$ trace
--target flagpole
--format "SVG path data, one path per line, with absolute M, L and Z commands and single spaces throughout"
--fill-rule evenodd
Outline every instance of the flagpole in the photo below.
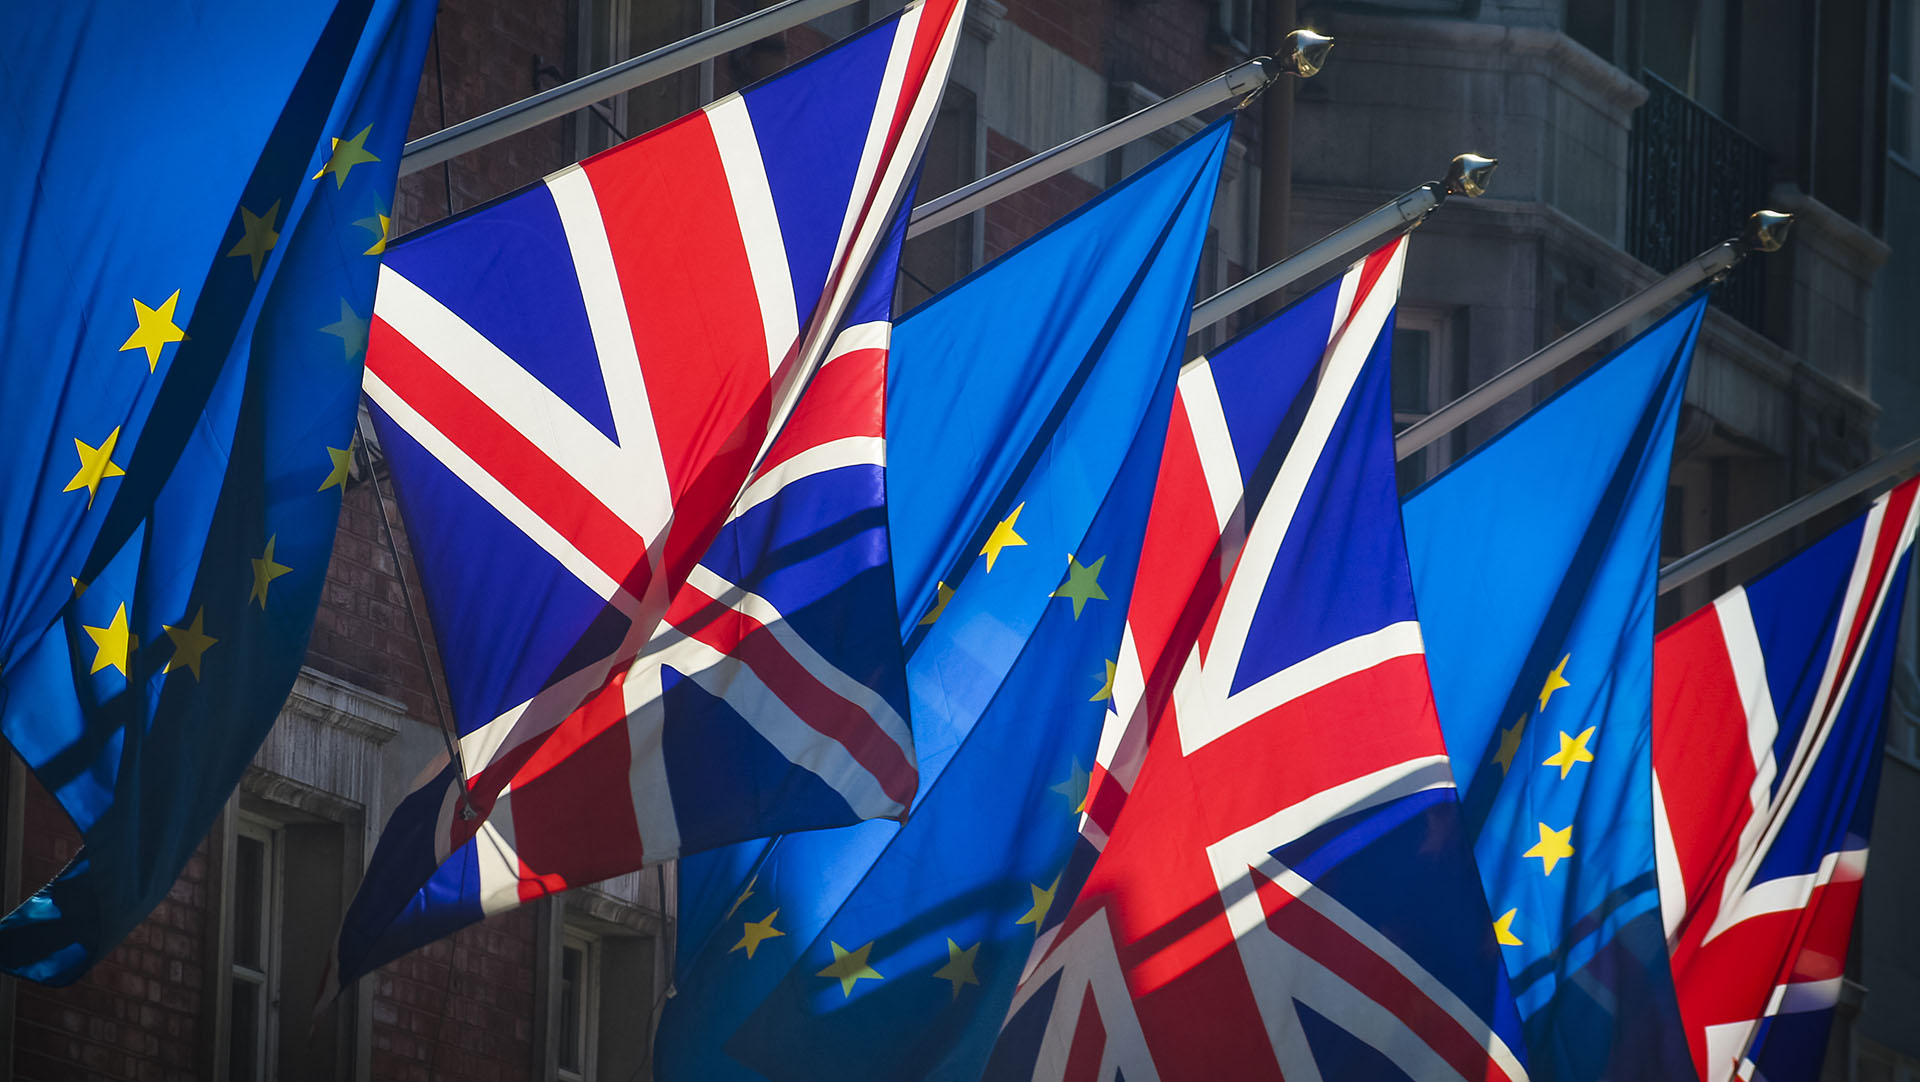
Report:
M 683 70 L 852 4 L 855 0 L 787 0 L 783 2 L 611 66 L 407 143 L 399 167 L 399 175 L 405 176 L 658 79 Z
M 1667 565 L 1659 574 L 1658 591 L 1665 594 L 1785 533 L 1849 499 L 1869 491 L 1884 482 L 1901 476 L 1920 462 L 1920 439 L 1916 439 L 1847 475 Z
M 1500 401 L 1550 373 L 1638 319 L 1699 286 L 1728 272 L 1753 251 L 1774 252 L 1783 244 L 1793 215 L 1763 209 L 1750 217 L 1747 229 L 1740 237 L 1722 241 L 1643 290 L 1618 303 L 1595 318 L 1401 432 L 1395 440 L 1396 460 L 1403 460 L 1460 427 Z
M 1281 261 L 1204 300 L 1194 308 L 1189 327 L 1190 335 L 1216 324 L 1234 312 L 1388 236 L 1417 226 L 1452 194 L 1481 195 L 1498 159 L 1463 153 L 1452 160 L 1446 179 L 1424 183 Z
M 1334 41 L 1308 30 L 1290 32 L 1286 59 L 1254 58 L 1180 93 L 1026 159 L 913 209 L 906 236 L 916 237 L 965 216 L 1011 194 L 1059 174 L 1196 113 L 1231 99 L 1250 100 L 1285 72 L 1306 79 L 1319 71 Z

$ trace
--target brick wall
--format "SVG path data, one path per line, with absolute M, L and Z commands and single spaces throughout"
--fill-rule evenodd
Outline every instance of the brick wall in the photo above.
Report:
M 12 1075 L 19 1082 L 63 1082 L 80 1079 L 108 1079 L 135 1082 L 193 1082 L 205 1074 L 198 1056 L 206 903 L 206 859 L 204 845 L 192 858 L 156 911 L 80 981 L 59 990 L 17 982 Z M 53 877 L 77 853 L 81 840 L 49 795 L 29 779 L 22 879 L 30 891 Z
M 506 913 L 430 945 L 384 967 L 374 979 L 372 1078 L 394 1082 L 450 1082 L 457 1079 L 478 1082 L 502 1082 L 529 1077 L 532 1059 L 534 908 Z

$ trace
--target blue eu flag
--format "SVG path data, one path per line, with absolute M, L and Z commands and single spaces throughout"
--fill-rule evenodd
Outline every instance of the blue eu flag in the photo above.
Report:
M 1673 993 L 1656 887 L 1651 790 L 1652 642 L 1659 546 L 1674 431 L 1705 300 L 1698 296 L 1405 502 L 1403 515 L 1436 703 L 1528 1045 L 1529 1069 L 1537 1080 L 1692 1077 Z
M 388 235 L 397 165 L 434 10 L 430 0 L 355 0 L 278 4 L 264 23 L 257 3 L 218 1 L 117 6 L 110 16 L 85 4 L 13 4 L 0 11 L 0 139 L 17 165 L 0 176 L 0 324 L 8 328 L 9 360 L 0 373 L 0 563 L 0 731 L 82 832 L 85 847 L 57 878 L 0 921 L 0 970 L 41 982 L 68 983 L 109 950 L 164 896 L 276 717 L 305 653 L 346 481 L 376 269 Z
M 1208 220 L 1229 130 L 1224 119 L 1036 239 L 907 316 L 895 331 L 889 386 L 889 519 L 922 789 L 905 825 L 876 821 L 686 860 L 679 989 L 662 1019 L 658 1066 L 662 1078 L 978 1078 L 1034 939 L 1060 898 L 1060 877 L 1077 835 L 1077 814 L 1108 698 Z

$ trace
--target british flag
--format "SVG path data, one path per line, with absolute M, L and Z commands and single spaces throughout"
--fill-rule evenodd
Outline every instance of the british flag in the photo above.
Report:
M 1916 524 L 1916 479 L 1877 499 L 1864 515 L 1752 582 L 1732 590 L 1661 634 L 1656 642 L 1653 747 L 1662 909 L 1689 1046 L 1703 1082 L 1756 1078 L 1785 1082 L 1817 1079 L 1842 982 L 1853 916 L 1859 899 L 1881 759 L 1884 712 Z
M 894 274 L 915 164 L 937 107 L 959 29 L 961 0 L 923 0 L 799 66 L 389 251 L 370 327 L 366 386 L 418 562 L 459 730 L 457 752 L 396 808 L 339 940 L 338 972 L 347 979 L 487 913 L 691 851 L 767 834 L 903 814 L 916 787 L 883 518 L 884 384 Z
M 1517 1020 L 1468 847 L 1430 693 L 1401 534 L 1391 446 L 1387 357 L 1405 247 L 1403 239 L 1360 262 L 1343 277 L 1182 375 L 1114 690 L 1117 713 L 1102 744 L 1083 829 L 1092 866 L 1066 918 L 1043 932 L 1011 1006 L 988 1077 L 1087 1080 L 1182 1078 L 1525 1078 Z

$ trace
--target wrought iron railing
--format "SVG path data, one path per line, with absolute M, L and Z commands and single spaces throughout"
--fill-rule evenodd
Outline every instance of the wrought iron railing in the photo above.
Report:
M 1677 89 L 1651 73 L 1642 73 L 1650 97 L 1634 115 L 1631 136 L 1626 248 L 1634 257 L 1665 274 L 1718 241 L 1739 234 L 1747 216 L 1763 206 L 1771 183 L 1767 151 Z M 1747 260 L 1715 290 L 1712 303 L 1759 330 L 1764 284 L 1759 260 Z

